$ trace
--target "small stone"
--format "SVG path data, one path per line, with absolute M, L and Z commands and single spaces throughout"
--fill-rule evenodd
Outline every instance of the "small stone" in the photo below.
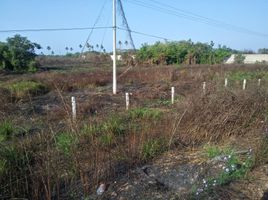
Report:
M 97 190 L 97 195 L 102 195 L 104 192 L 106 188 L 106 185 L 102 183 L 101 183 Z

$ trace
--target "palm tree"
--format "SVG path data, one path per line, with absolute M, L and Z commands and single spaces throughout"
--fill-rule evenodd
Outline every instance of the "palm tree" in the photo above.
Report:
M 47 50 L 50 51 L 51 49 L 51 47 L 49 46 L 47 46 Z
M 54 55 L 55 54 L 54 51 L 51 51 L 51 54 Z
M 65 49 L 67 52 L 68 53 L 69 48 L 67 47 L 65 47 Z
M 70 51 L 73 51 L 73 49 L 74 48 L 70 47 Z
M 121 50 L 122 44 L 122 43 L 119 39 L 119 42 L 118 42 L 120 50 Z
M 82 48 L 83 47 L 82 44 L 79 44 L 79 48 Z
M 125 46 L 128 46 L 128 41 L 127 40 L 124 42 Z

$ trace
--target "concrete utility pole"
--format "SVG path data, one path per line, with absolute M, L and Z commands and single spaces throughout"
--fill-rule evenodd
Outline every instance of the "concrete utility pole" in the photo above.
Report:
M 117 30 L 116 23 L 116 1 L 118 0 L 113 0 L 113 94 L 116 94 L 117 90 L 117 86 L 116 73 L 116 62 L 117 58 L 116 51 L 116 28 Z

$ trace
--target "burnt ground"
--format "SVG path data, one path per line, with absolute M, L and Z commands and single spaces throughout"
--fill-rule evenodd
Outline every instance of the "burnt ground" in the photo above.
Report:
M 156 67 L 134 68 L 123 75 L 118 82 L 118 95 L 111 95 L 112 89 L 110 71 L 104 70 L 98 71 L 66 73 L 49 71 L 31 75 L 0 75 L 1 84 L 19 80 L 30 80 L 39 81 L 49 88 L 45 94 L 29 95 L 21 99 L 12 100 L 7 97 L 1 107 L 1 120 L 11 119 L 16 126 L 20 128 L 20 135 L 28 134 L 33 135 L 44 131 L 49 127 L 55 131 L 64 131 L 68 126 L 71 110 L 70 102 L 71 96 L 75 96 L 77 101 L 78 117 L 79 122 L 102 120 L 112 113 L 125 113 L 125 92 L 131 92 L 131 108 L 147 107 L 159 109 L 167 113 L 172 120 L 163 131 L 170 131 L 177 121 L 178 116 L 183 116 L 180 128 L 176 129 L 173 139 L 174 143 L 167 152 L 145 162 L 143 161 L 129 166 L 116 176 L 110 176 L 102 181 L 107 186 L 105 192 L 100 196 L 94 194 L 99 183 L 91 187 L 88 197 L 95 199 L 234 199 L 267 199 L 268 185 L 268 165 L 264 164 L 252 168 L 245 179 L 235 180 L 227 184 L 216 186 L 202 196 L 195 196 L 194 187 L 202 183 L 203 179 L 218 174 L 224 162 L 203 157 L 203 144 L 212 142 L 221 145 L 229 143 L 238 150 L 258 149 L 255 139 L 259 139 L 265 125 L 258 113 L 267 104 L 261 105 L 257 104 L 264 99 L 254 99 L 248 95 L 240 94 L 240 83 L 234 82 L 233 89 L 213 100 L 213 93 L 223 90 L 222 84 L 226 73 L 238 69 L 224 66 L 207 66 L 186 68 L 166 67 Z M 175 106 L 170 104 L 170 86 L 176 87 L 176 101 Z M 248 118 L 254 115 L 254 123 L 249 127 L 244 126 L 247 121 L 242 117 L 242 112 Z M 232 102 L 236 103 L 242 99 L 246 99 L 249 104 L 243 104 L 232 107 L 228 103 Z M 205 98 L 202 89 L 203 81 L 207 82 L 206 95 L 211 98 Z M 214 121 L 217 117 L 227 123 L 221 127 L 218 122 Z M 216 106 L 224 104 L 228 106 L 221 110 Z M 240 69 L 252 71 L 254 66 Z M 252 104 L 256 101 L 256 105 L 252 106 L 252 110 L 246 110 Z M 252 91 L 255 84 L 251 84 L 248 90 Z M 121 68 L 118 73 L 123 73 L 126 68 Z M 197 114 L 201 118 L 193 117 L 193 112 Z M 205 109 L 209 109 L 208 113 L 202 113 Z M 242 127 L 246 127 L 241 130 L 236 130 Z M 187 110 L 184 117 L 182 113 Z M 82 191 L 83 186 L 78 186 Z M 211 132 L 214 136 L 208 136 Z M 79 180 L 77 184 L 83 184 Z M 202 99 L 198 103 L 197 99 Z

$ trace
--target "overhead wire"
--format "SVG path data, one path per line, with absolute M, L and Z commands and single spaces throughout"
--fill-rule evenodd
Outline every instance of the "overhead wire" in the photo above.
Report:
M 246 28 L 231 24 L 218 20 L 206 17 L 195 13 L 178 8 L 162 2 L 160 2 L 156 0 L 148 0 L 155 3 L 157 3 L 156 4 L 164 6 L 186 14 L 199 18 L 203 20 L 205 20 L 209 22 L 214 23 L 220 26 L 223 26 L 238 30 L 245 31 L 245 32 L 254 34 L 267 37 L 268 35 L 268 34 L 261 33 L 254 31 L 250 30 Z
M 111 26 L 102 26 L 96 27 L 96 26 L 94 27 L 76 27 L 60 28 L 47 28 L 33 29 L 35 28 L 27 29 L 12 29 L 4 30 L 0 30 L 0 33 L 12 33 L 29 32 L 45 32 L 62 31 L 77 31 L 88 30 L 105 29 L 110 29 L 113 27 Z
M 97 17 L 95 22 L 93 26 L 94 27 L 96 26 L 100 19 L 104 10 L 106 4 L 108 0 L 105 0 L 100 10 L 98 17 Z M 81 50 L 80 55 L 82 55 L 86 46 L 87 46 L 89 40 L 94 30 L 95 29 L 91 29 L 91 30 L 86 40 L 86 41 Z
M 152 3 L 145 2 L 140 0 L 125 0 L 125 1 L 130 3 L 136 5 L 147 8 L 167 14 L 175 16 L 196 22 L 204 23 L 205 24 L 223 29 L 231 31 L 239 32 L 241 33 L 253 35 L 264 37 L 268 37 L 268 34 L 261 33 L 247 29 L 245 28 L 230 24 L 217 20 L 202 16 L 191 12 L 176 8 L 176 7 L 154 0 L 148 0 Z
M 170 39 L 160 36 L 158 36 L 150 34 L 137 31 L 131 30 L 130 29 L 130 32 L 136 34 L 145 36 L 149 37 L 163 40 L 167 41 L 171 41 L 174 39 Z M 125 31 L 129 31 L 128 29 L 121 27 L 117 27 L 117 29 Z

